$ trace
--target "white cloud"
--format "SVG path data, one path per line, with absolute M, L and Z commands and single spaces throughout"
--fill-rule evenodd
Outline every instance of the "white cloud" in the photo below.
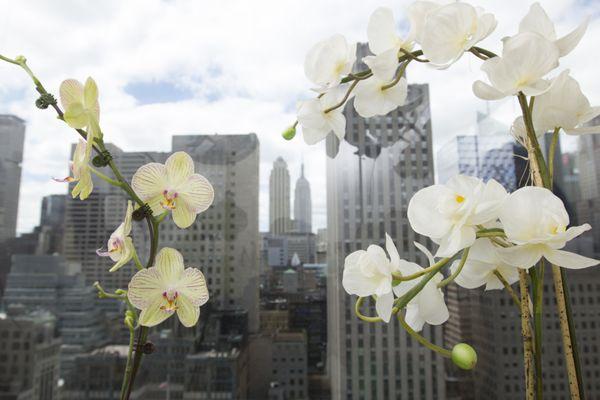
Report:
M 94 76 L 101 90 L 102 124 L 108 140 L 125 149 L 164 150 L 170 148 L 170 135 L 180 133 L 257 133 L 261 143 L 261 228 L 266 229 L 268 222 L 268 177 L 273 160 L 280 155 L 289 161 L 293 183 L 299 174 L 300 159 L 304 156 L 307 177 L 312 183 L 315 227 L 325 226 L 325 159 L 323 146 L 307 147 L 299 137 L 291 144 L 280 139 L 279 133 L 294 120 L 293 106 L 298 98 L 311 96 L 302 68 L 305 53 L 313 43 L 333 33 L 343 33 L 351 40 L 366 41 L 366 25 L 371 11 L 381 5 L 391 6 L 399 18 L 407 2 L 377 1 L 248 1 L 206 2 L 153 0 L 85 2 L 75 1 L 48 2 L 40 1 L 4 2 L 0 19 L 0 53 L 10 56 L 25 54 L 32 67 L 53 93 L 64 78 Z M 37 110 L 34 105 L 35 93 L 25 75 L 12 65 L 0 64 L 0 112 L 11 112 L 23 117 L 28 123 L 18 231 L 28 231 L 37 223 L 40 198 L 43 194 L 64 192 L 64 185 L 51 182 L 49 177 L 65 175 L 69 147 L 76 137 L 49 112 Z M 448 71 L 436 71 L 419 64 L 408 71 L 409 81 L 430 83 L 435 148 L 454 135 L 474 132 L 475 111 L 486 106 L 471 94 L 471 83 L 481 76 L 478 60 L 467 56 Z M 588 33 L 564 65 L 570 67 L 593 104 L 600 104 L 600 84 L 595 77 L 597 68 L 595 42 L 600 32 L 599 7 L 591 3 L 561 0 L 542 2 L 562 34 L 572 29 L 585 14 L 595 14 Z M 124 89 L 130 82 L 167 81 L 188 89 L 196 95 L 190 100 L 141 106 Z M 516 32 L 519 17 L 527 12 L 528 5 L 519 0 L 502 1 L 475 2 L 496 14 L 500 22 L 496 33 L 482 44 L 498 51 L 500 37 Z M 490 105 L 495 117 L 509 125 L 518 109 L 509 102 Z

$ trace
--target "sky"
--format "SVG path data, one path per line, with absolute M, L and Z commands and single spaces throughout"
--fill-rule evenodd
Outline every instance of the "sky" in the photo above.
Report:
M 294 1 L 282 0 L 226 0 L 213 2 L 167 0 L 41 1 L 0 0 L 0 54 L 11 57 L 21 54 L 27 57 L 29 65 L 51 93 L 57 93 L 61 81 L 70 78 L 82 80 L 91 75 L 100 87 L 101 121 L 106 140 L 127 151 L 142 150 L 169 151 L 172 134 L 213 134 L 256 133 L 260 141 L 260 230 L 268 230 L 268 178 L 273 161 L 281 155 L 288 163 L 293 184 L 300 173 L 300 162 L 304 159 L 306 175 L 312 185 L 314 228 L 326 227 L 325 165 L 324 144 L 306 146 L 299 135 L 293 142 L 284 142 L 279 133 L 294 121 L 296 101 L 313 96 L 303 72 L 304 56 L 313 44 L 336 33 L 344 34 L 350 41 L 366 41 L 366 27 L 371 12 L 381 5 L 394 9 L 399 31 L 406 28 L 405 9 L 409 2 L 380 0 L 343 1 L 313 0 Z M 70 144 L 76 140 L 74 133 L 48 110 L 38 110 L 34 104 L 36 94 L 27 76 L 14 65 L 0 63 L 0 113 L 13 113 L 26 120 L 27 128 L 19 211 L 18 232 L 28 232 L 38 223 L 41 197 L 50 193 L 66 193 L 66 186 L 50 179 L 66 175 Z M 407 72 L 409 83 L 429 83 L 433 124 L 434 152 L 456 135 L 475 133 L 475 112 L 489 110 L 492 117 L 509 126 L 518 111 L 518 104 L 511 99 L 486 104 L 474 96 L 471 90 L 473 80 L 485 78 L 479 68 L 481 61 L 467 55 L 449 69 L 441 71 L 422 65 L 412 65 Z M 600 1 L 542 0 L 541 4 L 555 22 L 558 35 L 562 36 L 578 25 L 586 15 L 591 17 L 590 27 L 579 46 L 562 61 L 558 71 L 569 67 L 592 104 L 600 104 L 598 41 L 600 37 Z M 531 3 L 523 0 L 481 1 L 470 2 L 496 15 L 499 27 L 480 45 L 496 52 L 500 51 L 502 37 L 516 33 L 520 18 L 525 15 Z M 573 141 L 566 141 L 566 147 L 576 148 Z

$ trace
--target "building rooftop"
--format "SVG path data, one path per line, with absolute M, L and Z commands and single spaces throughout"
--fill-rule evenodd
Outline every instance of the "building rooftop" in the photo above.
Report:
M 126 345 L 109 345 L 93 350 L 90 354 L 94 355 L 111 354 L 118 354 L 118 355 L 123 357 L 127 357 L 128 353 L 128 346 Z

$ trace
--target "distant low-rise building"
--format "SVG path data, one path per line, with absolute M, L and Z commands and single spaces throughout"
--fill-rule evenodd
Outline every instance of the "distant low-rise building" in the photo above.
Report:
M 8 313 L 0 313 L 0 399 L 5 400 L 54 400 L 58 399 L 59 362 L 60 340 L 56 333 L 56 319 L 52 314 L 46 311 L 39 311 L 29 312 L 23 307 L 13 307 L 8 308 Z

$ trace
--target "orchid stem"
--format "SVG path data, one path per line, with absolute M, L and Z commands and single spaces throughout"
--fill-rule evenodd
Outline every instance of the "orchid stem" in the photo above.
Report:
M 518 297 L 515 292 L 511 286 L 501 273 L 497 270 L 492 271 L 497 278 L 498 278 L 512 298 L 514 302 L 517 306 L 519 308 L 519 312 L 521 309 L 521 303 Z
M 141 262 L 138 256 L 137 251 L 136 252 L 134 248 L 132 258 L 133 258 L 135 266 L 136 266 L 137 270 L 141 270 L 145 268 L 144 267 Z
M 408 275 L 404 276 L 397 273 L 392 273 L 394 281 L 408 281 L 413 280 L 429 273 L 433 271 L 437 272 L 442 267 L 450 261 L 450 258 L 444 258 L 427 268 L 425 268 L 415 273 Z
M 90 171 L 103 180 L 111 185 L 118 187 L 122 187 L 122 185 L 119 181 L 112 179 L 94 168 L 90 166 L 89 167 Z
M 402 326 L 407 332 L 407 333 L 421 344 L 431 350 L 437 353 L 446 358 L 452 358 L 452 351 L 439 346 L 434 344 L 414 330 L 407 324 L 402 314 L 398 312 L 397 318 Z
M 467 260 L 470 248 L 465 248 L 462 253 L 461 259 L 458 266 L 454 272 L 448 277 L 440 282 L 437 286 L 438 288 L 442 288 L 446 286 L 450 283 L 453 282 L 460 273 L 462 270 Z
M 527 279 L 527 274 L 525 270 L 519 269 L 521 322 L 521 330 L 523 342 L 524 362 L 524 368 L 526 388 L 526 400 L 534 400 L 534 379 L 533 356 L 532 335 L 530 326 L 529 297 Z

